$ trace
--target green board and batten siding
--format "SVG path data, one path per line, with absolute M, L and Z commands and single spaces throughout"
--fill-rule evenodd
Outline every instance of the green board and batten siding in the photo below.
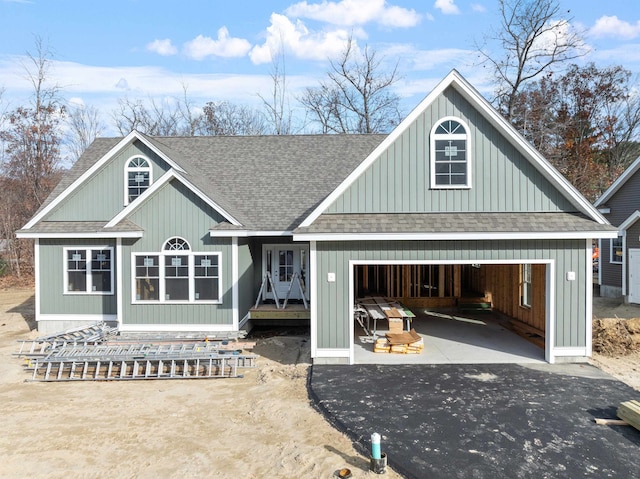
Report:
M 316 246 L 317 284 L 317 348 L 349 348 L 351 322 L 348 317 L 349 305 L 349 261 L 421 261 L 437 263 L 447 261 L 480 263 L 490 261 L 518 260 L 523 262 L 552 260 L 555 264 L 555 347 L 584 347 L 586 338 L 585 323 L 587 299 L 585 285 L 588 279 L 583 276 L 585 271 L 590 271 L 586 264 L 585 240 L 505 240 L 501 241 L 387 241 L 318 242 Z M 575 271 L 577 276 L 574 281 L 566 281 L 567 271 Z M 336 282 L 329 282 L 325 279 L 330 272 L 336 275 Z
M 231 281 L 232 283 L 232 240 L 228 238 L 210 238 L 209 229 L 224 219 L 190 190 L 177 180 L 173 180 L 162 187 L 127 218 L 145 230 L 143 238 L 123 244 L 123 323 L 129 325 L 146 325 L 209 324 L 229 325 L 233 323 Z M 221 252 L 221 276 L 222 304 L 132 304 L 132 297 L 134 273 L 131 266 L 132 253 L 152 253 L 161 251 L 166 240 L 176 235 L 188 241 L 193 252 Z
M 108 162 L 93 176 L 86 181 L 50 213 L 47 217 L 47 221 L 109 221 L 122 210 L 124 203 L 124 195 L 125 187 L 124 183 L 126 162 L 135 156 L 141 155 L 151 161 L 152 178 L 155 182 L 168 170 L 169 166 L 147 147 L 138 141 L 136 142 L 127 146 Z
M 459 212 L 529 212 L 576 211 L 569 201 L 475 109 L 455 90 L 450 87 L 416 119 L 363 174 L 327 209 L 326 213 Z M 454 116 L 463 120 L 468 126 L 471 145 L 471 189 L 430 189 L 429 161 L 430 151 L 429 134 L 433 125 L 445 116 Z
M 116 294 L 101 295 L 89 294 L 66 294 L 63 271 L 65 262 L 64 247 L 112 247 L 115 255 L 115 240 L 77 240 L 67 239 L 63 240 L 41 239 L 39 243 L 40 306 L 40 314 L 68 315 L 70 320 L 75 315 L 117 315 Z M 114 259 L 114 268 L 117 275 L 117 265 Z

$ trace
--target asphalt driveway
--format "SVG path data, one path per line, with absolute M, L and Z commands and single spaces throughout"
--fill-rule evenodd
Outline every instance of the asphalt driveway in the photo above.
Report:
M 640 477 L 640 431 L 628 426 L 603 426 L 595 424 L 594 418 L 616 418 L 616 410 L 621 402 L 640 398 L 640 393 L 589 365 L 399 365 L 313 366 L 309 385 L 311 397 L 330 422 L 350 437 L 364 454 L 369 454 L 371 432 L 379 432 L 382 437 L 382 451 L 387 453 L 389 465 L 408 478 L 509 478 L 614 478 L 627 479 Z

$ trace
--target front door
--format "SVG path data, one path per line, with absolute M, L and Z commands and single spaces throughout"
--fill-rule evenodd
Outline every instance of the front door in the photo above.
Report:
M 284 299 L 290 287 L 289 299 L 297 300 L 302 299 L 301 289 L 298 282 L 298 277 L 301 281 L 302 287 L 306 297 L 308 297 L 307 289 L 308 253 L 308 247 L 299 245 L 289 245 L 285 246 L 277 245 L 266 245 L 264 250 L 265 256 L 265 261 L 263 267 L 263 278 L 266 271 L 270 272 L 273 283 L 277 296 L 280 300 Z M 263 299 L 274 299 L 273 293 L 270 285 L 267 285 Z M 294 272 L 297 276 L 294 280 Z M 294 281 L 292 285 L 292 278 Z
M 640 249 L 629 249 L 628 274 L 628 301 L 631 303 L 640 304 Z

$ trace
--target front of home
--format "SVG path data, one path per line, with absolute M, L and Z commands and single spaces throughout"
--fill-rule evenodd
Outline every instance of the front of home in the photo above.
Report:
M 263 304 L 294 302 L 300 318 L 310 318 L 313 362 L 354 363 L 354 302 L 367 293 L 393 297 L 414 308 L 451 307 L 473 294 L 544 338 L 546 361 L 586 358 L 591 352 L 591 240 L 617 237 L 616 230 L 455 71 L 451 72 L 390 135 L 308 135 L 247 137 L 155 138 L 134 131 L 125 138 L 97 139 L 18 236 L 36 239 L 36 316 L 40 331 L 56 331 L 98 319 L 116 322 L 121 331 L 234 333 L 261 315 Z

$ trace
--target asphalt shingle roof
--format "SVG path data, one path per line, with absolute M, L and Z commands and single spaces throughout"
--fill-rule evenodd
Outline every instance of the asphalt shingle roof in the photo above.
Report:
M 527 212 L 507 213 L 448 213 L 393 213 L 371 214 L 322 214 L 310 226 L 297 228 L 293 233 L 300 234 L 310 233 L 315 234 L 410 233 L 439 233 L 443 232 L 456 233 L 525 233 L 532 232 L 543 233 L 597 231 L 609 231 L 617 229 L 609 225 L 601 225 L 579 213 L 552 212 L 532 213 Z

